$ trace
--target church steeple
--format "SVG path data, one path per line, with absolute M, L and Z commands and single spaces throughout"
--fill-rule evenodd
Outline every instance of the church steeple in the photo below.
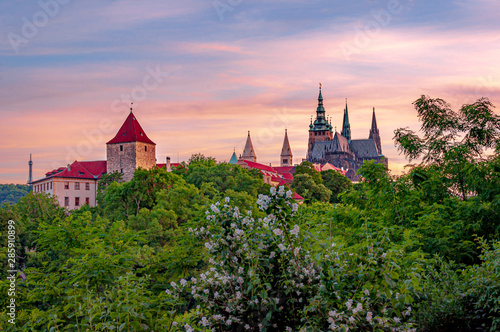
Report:
M 316 112 L 316 118 L 313 124 L 310 125 L 310 129 L 314 131 L 324 131 L 329 130 L 330 132 L 332 131 L 332 127 L 331 125 L 326 118 L 325 113 L 325 109 L 323 104 L 322 87 L 321 82 L 320 84 L 318 100 L 318 104 Z
M 312 153 L 312 149 L 316 141 L 327 141 L 333 139 L 333 128 L 331 122 L 326 118 L 325 113 L 325 109 L 323 105 L 322 84 L 320 83 L 319 89 L 318 104 L 316 112 L 316 118 L 313 123 L 311 118 L 311 123 L 309 126 L 309 139 L 307 157 L 308 159 Z
M 343 124 L 341 135 L 345 137 L 350 141 L 351 139 L 351 135 L 349 119 L 348 112 L 347 97 L 346 99 L 346 106 L 344 111 Z
M 250 131 L 248 131 L 247 141 L 246 142 L 242 157 L 245 160 L 256 162 L 257 159 L 253 146 L 250 136 Z
M 287 133 L 287 129 L 285 129 L 285 135 L 282 149 L 280 157 L 281 157 L 281 166 L 292 166 L 293 164 L 293 156 L 291 150 L 289 141 Z
M 372 123 L 369 135 L 369 139 L 374 139 L 379 155 L 382 155 L 381 142 L 380 137 L 379 130 L 377 126 L 375 111 L 375 108 L 373 108 L 372 119 Z

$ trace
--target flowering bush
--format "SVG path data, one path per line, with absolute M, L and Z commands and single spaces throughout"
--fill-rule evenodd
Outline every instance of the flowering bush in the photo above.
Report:
M 324 330 L 345 331 L 362 327 L 368 330 L 410 331 L 411 325 L 407 323 L 412 309 L 405 304 L 410 300 L 396 291 L 397 272 L 392 268 L 385 275 L 384 262 L 387 254 L 372 252 L 367 258 L 337 250 L 329 249 L 313 259 L 307 249 L 307 242 L 301 233 L 298 225 L 293 222 L 298 206 L 292 199 L 292 192 L 282 188 L 271 188 L 271 196 L 260 195 L 257 202 L 259 209 L 265 213 L 265 217 L 256 219 L 250 213 L 242 214 L 238 208 L 231 207 L 228 197 L 224 203 L 214 203 L 206 214 L 207 224 L 191 231 L 195 236 L 205 240 L 210 268 L 197 278 L 181 279 L 178 283 L 172 282 L 167 292 L 180 301 L 184 300 L 184 307 L 196 306 L 195 319 L 182 325 L 185 330 L 194 331 L 195 327 L 203 329 L 239 331 L 317 331 Z M 384 282 L 383 292 L 377 290 L 377 285 L 369 283 Z M 357 290 L 360 279 L 365 287 Z M 355 274 L 359 275 L 358 280 L 353 280 Z M 378 274 L 378 267 L 384 272 Z

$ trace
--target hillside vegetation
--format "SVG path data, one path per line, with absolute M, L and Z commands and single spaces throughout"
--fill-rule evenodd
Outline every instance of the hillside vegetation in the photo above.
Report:
M 422 122 L 422 138 L 407 129 L 395 130 L 395 143 L 406 156 L 423 161 L 400 176 L 392 176 L 383 164 L 365 163 L 359 171 L 363 181 L 353 185 L 335 182 L 335 175 L 320 176 L 305 163 L 291 189 L 303 192 L 308 202 L 299 206 L 292 200 L 292 191 L 286 187 L 272 188 L 263 183 L 260 174 L 196 154 L 186 165 L 170 173 L 163 170 L 137 170 L 131 182 L 116 182 L 117 174 L 108 174 L 101 183 L 97 208 L 84 207 L 69 214 L 50 197 L 31 193 L 14 204 L 0 209 L 2 256 L 6 257 L 7 220 L 15 220 L 18 262 L 24 278 L 17 279 L 16 325 L 9 324 L 7 313 L 8 296 L 0 296 L 0 330 L 9 331 L 373 331 L 497 331 L 500 326 L 500 120 L 491 110 L 492 106 L 485 98 L 454 113 L 445 102 L 423 96 L 415 104 Z M 6 263 L 4 259 L 0 277 L 0 294 L 7 294 Z

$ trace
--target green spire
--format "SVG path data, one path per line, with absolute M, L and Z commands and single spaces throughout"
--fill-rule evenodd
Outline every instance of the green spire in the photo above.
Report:
M 350 141 L 351 139 L 351 134 L 349 120 L 348 112 L 347 97 L 346 100 L 346 106 L 344 111 L 343 126 L 342 130 L 341 135 L 345 137 Z
M 311 122 L 310 129 L 310 130 L 319 131 L 323 131 L 330 130 L 331 132 L 331 127 L 328 122 L 328 121 L 325 116 L 325 109 L 323 105 L 323 98 L 321 88 L 321 83 L 320 86 L 318 100 L 318 105 L 316 113 L 318 113 L 317 114 L 316 118 L 313 125 Z
M 235 147 L 231 158 L 230 159 L 229 163 L 232 164 L 236 164 L 238 160 L 237 156 L 235 152 Z

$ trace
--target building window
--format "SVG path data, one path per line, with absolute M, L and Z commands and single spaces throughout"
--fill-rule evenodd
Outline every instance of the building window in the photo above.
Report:
M 75 190 L 80 190 L 80 183 L 79 182 L 75 182 Z
M 147 152 L 147 146 L 145 146 L 145 152 Z
M 65 206 L 69 206 L 69 197 L 65 197 L 64 200 L 64 204 Z
M 64 185 L 64 189 L 69 189 L 69 182 L 65 182 Z
M 85 187 L 86 190 L 90 190 L 90 183 L 87 182 L 85 185 L 86 189 Z
M 79 206 L 80 204 L 80 202 L 79 197 L 75 197 L 75 206 Z
M 120 151 L 123 151 L 123 145 L 120 145 Z
M 50 189 L 52 190 L 53 189 L 52 184 L 52 182 L 50 182 Z
M 45 191 L 45 182 L 43 185 L 43 191 Z
M 87 205 L 90 205 L 90 201 L 89 196 L 88 198 L 87 196 L 85 201 Z

